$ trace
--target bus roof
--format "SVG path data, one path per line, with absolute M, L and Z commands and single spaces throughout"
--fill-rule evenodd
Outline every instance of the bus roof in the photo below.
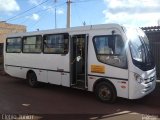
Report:
M 112 24 L 106 24 L 92 25 L 82 26 L 67 28 L 62 28 L 52 29 L 46 30 L 34 31 L 30 32 L 16 33 L 12 33 L 7 35 L 7 37 L 13 37 L 24 36 L 39 35 L 47 34 L 60 33 L 69 33 L 75 31 L 86 31 L 98 29 L 102 29 L 113 28 L 121 28 L 122 26 L 118 24 L 110 23 Z

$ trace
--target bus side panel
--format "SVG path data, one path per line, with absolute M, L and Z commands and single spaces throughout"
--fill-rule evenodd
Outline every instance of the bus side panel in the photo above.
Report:
M 58 54 L 45 54 L 41 53 L 39 54 L 21 53 L 5 53 L 5 71 L 12 76 L 22 78 L 26 78 L 27 73 L 29 70 L 33 70 L 36 74 L 38 82 L 39 81 L 48 83 L 47 82 L 54 84 L 66 86 L 68 86 L 70 85 L 69 74 L 69 54 L 64 55 Z
M 111 35 L 113 29 L 109 29 L 105 30 L 93 31 L 92 32 L 90 35 L 88 51 L 89 55 L 88 53 L 88 89 L 89 91 L 93 91 L 93 86 L 96 81 L 100 79 L 108 80 L 109 81 L 113 84 L 116 89 L 117 95 L 119 97 L 128 98 L 128 69 L 124 69 L 120 68 L 105 64 L 99 61 L 98 61 L 94 48 L 93 41 L 93 37 L 96 35 Z M 101 73 L 100 73 L 92 71 L 92 66 L 99 66 L 103 68 L 105 70 Z M 116 33 L 117 33 L 123 36 L 121 32 L 116 29 L 114 29 Z
M 44 83 L 48 83 L 47 76 L 47 71 L 45 70 L 38 69 L 40 70 L 36 69 L 34 69 L 32 70 L 36 73 L 37 79 L 37 81 L 44 82 Z M 28 68 L 28 70 L 29 70 L 29 69 Z M 27 74 L 27 73 L 26 72 L 26 74 Z
M 62 80 L 61 85 L 63 86 L 70 87 L 70 80 L 69 77 L 70 79 L 70 74 L 68 73 L 62 73 Z
M 4 56 L 4 62 L 5 60 L 4 65 L 4 69 L 6 73 L 12 76 L 22 78 L 26 78 L 26 75 L 27 69 L 23 68 L 25 67 L 20 66 L 20 61 L 19 61 L 21 54 L 22 53 L 5 53 Z
M 61 83 L 61 73 L 57 72 L 48 71 L 47 74 L 48 78 L 48 82 L 53 84 L 60 85 Z
M 44 65 L 46 65 L 42 67 L 45 69 L 47 69 L 47 74 L 48 78 L 47 78 L 49 83 L 60 85 L 67 86 L 71 85 L 69 84 L 70 82 L 68 72 L 69 74 L 69 54 L 62 55 L 60 54 L 44 54 L 44 58 L 43 58 L 45 62 Z
M 26 74 L 28 70 L 29 69 L 19 67 L 7 66 L 5 66 L 5 72 L 10 75 L 14 77 L 23 78 L 25 79 L 26 78 Z
M 108 80 L 115 86 L 117 94 L 117 96 L 125 98 L 128 98 L 128 91 L 125 89 L 129 89 L 127 88 L 128 86 L 128 81 L 121 80 L 109 79 L 105 79 Z M 99 77 L 90 77 L 92 76 L 88 77 L 88 91 L 92 91 L 93 93 L 93 91 L 94 87 L 93 89 L 94 83 L 98 80 L 103 78 Z

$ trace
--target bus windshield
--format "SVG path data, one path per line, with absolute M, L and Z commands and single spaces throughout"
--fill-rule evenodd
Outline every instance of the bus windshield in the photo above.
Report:
M 127 31 L 127 36 L 129 40 L 129 44 L 132 58 L 133 62 L 133 64 L 139 68 L 145 71 L 148 70 L 153 69 L 155 65 L 153 59 L 149 45 L 149 43 L 148 39 L 143 31 L 139 29 L 138 30 L 136 29 L 132 29 Z

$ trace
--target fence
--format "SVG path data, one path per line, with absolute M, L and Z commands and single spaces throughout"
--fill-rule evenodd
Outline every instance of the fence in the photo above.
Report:
M 159 80 L 160 78 L 160 26 L 154 26 L 152 27 L 144 27 L 142 28 L 146 34 L 149 39 L 150 45 L 151 45 L 151 49 L 153 54 L 155 63 L 156 63 L 157 77 Z
M 156 66 L 157 74 L 157 78 L 160 79 L 160 42 L 152 42 L 150 43 L 152 52 L 154 57 L 154 59 Z

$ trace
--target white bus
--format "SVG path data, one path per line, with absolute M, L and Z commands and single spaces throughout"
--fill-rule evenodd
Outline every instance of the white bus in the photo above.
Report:
M 14 77 L 23 78 L 28 80 L 30 86 L 35 87 L 41 82 L 59 85 L 74 88 L 81 89 L 94 92 L 99 99 L 104 102 L 114 102 L 116 99 L 116 97 L 120 97 L 130 99 L 137 99 L 142 97 L 150 93 L 155 89 L 156 81 L 156 73 L 155 66 L 149 45 L 149 42 L 145 34 L 141 29 L 137 28 L 132 28 L 126 27 L 116 24 L 106 24 L 102 25 L 96 25 L 77 27 L 66 29 L 61 29 L 38 31 L 34 32 L 20 33 L 8 35 L 4 44 L 4 66 L 5 72 Z

